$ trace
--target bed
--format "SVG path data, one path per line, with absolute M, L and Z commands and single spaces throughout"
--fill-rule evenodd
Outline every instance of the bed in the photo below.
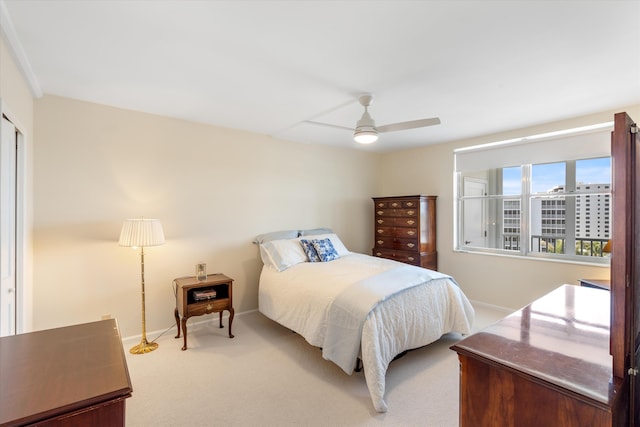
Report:
M 264 234 L 256 238 L 264 265 L 260 276 L 259 289 L 259 311 L 267 317 L 302 336 L 311 345 L 321 348 L 323 357 L 339 366 L 346 374 L 352 374 L 359 358 L 362 362 L 366 382 L 375 410 L 386 413 L 385 390 L 385 376 L 390 362 L 404 351 L 424 346 L 438 340 L 444 334 L 454 332 L 469 335 L 474 315 L 472 306 L 453 278 L 438 272 L 385 259 L 348 251 L 337 235 L 326 229 L 290 230 Z

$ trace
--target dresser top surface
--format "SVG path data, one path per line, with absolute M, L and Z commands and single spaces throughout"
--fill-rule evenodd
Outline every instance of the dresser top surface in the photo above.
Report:
M 611 385 L 612 373 L 612 358 L 609 352 L 610 322 L 610 293 L 605 290 L 568 285 L 563 285 L 524 308 L 515 312 L 481 331 L 458 342 L 452 349 L 466 356 L 480 358 L 491 363 L 496 364 L 608 405 L 614 396 Z
M 188 289 L 194 287 L 201 287 L 205 286 L 221 284 L 226 284 L 230 283 L 234 281 L 233 279 L 221 273 L 216 273 L 207 275 L 206 279 L 202 280 L 198 280 L 197 278 L 192 276 L 174 279 L 176 285 L 180 288 Z
M 113 319 L 4 337 L 0 338 L 0 419 L 0 425 L 26 424 L 116 398 L 130 396 L 132 388 L 117 322 Z

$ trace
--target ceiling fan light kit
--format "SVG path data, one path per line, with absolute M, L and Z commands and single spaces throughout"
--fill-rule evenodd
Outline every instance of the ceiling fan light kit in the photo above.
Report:
M 354 133 L 354 140 L 361 144 L 369 144 L 374 142 L 378 140 L 378 133 L 375 128 L 369 129 L 361 129 L 363 130 L 357 129 Z
M 358 121 L 354 133 L 354 140 L 359 143 L 364 144 L 369 144 L 378 140 L 378 131 L 375 125 L 375 121 L 373 120 L 368 112 L 368 107 L 372 100 L 372 95 L 362 95 L 359 100 L 362 106 L 364 106 L 365 110 L 362 116 Z
M 357 121 L 355 129 L 331 124 L 318 122 L 309 120 L 307 123 L 345 130 L 353 130 L 353 137 L 355 141 L 361 144 L 370 144 L 378 141 L 379 133 L 400 131 L 421 128 L 441 124 L 440 119 L 436 117 L 389 124 L 381 126 L 376 126 L 374 121 L 368 112 L 368 108 L 371 104 L 373 97 L 370 93 L 359 96 L 359 102 L 364 108 L 364 112 L 361 118 Z

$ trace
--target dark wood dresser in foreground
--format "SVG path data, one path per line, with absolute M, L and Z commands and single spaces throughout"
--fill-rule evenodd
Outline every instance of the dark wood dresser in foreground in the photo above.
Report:
M 622 379 L 613 377 L 612 360 L 609 349 L 610 335 L 610 293 L 605 290 L 569 285 L 564 285 L 487 328 L 462 340 L 451 348 L 458 353 L 460 364 L 460 427 L 493 427 L 498 426 L 531 427 L 547 426 L 562 427 L 608 426 L 617 425 L 614 414 L 620 413 Z
M 0 426 L 27 426 L 34 425 L 46 427 L 59 426 L 125 426 L 125 400 L 131 396 L 132 388 L 118 326 L 114 319 L 100 321 L 0 338 Z
M 372 251 L 373 255 L 427 268 L 433 270 L 437 270 L 436 233 L 436 196 L 425 196 L 417 195 L 413 196 L 374 197 L 374 247 Z

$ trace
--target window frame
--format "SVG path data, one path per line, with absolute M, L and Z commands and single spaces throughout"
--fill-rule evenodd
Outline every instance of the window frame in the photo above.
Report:
M 574 159 L 558 159 L 552 162 L 565 164 L 565 174 L 564 191 L 553 195 L 546 193 L 534 193 L 531 189 L 532 170 L 535 164 L 530 163 L 510 166 L 520 168 L 521 194 L 488 194 L 484 196 L 464 196 L 464 178 L 469 176 L 471 170 L 459 171 L 456 166 L 458 151 L 479 148 L 484 146 L 474 146 L 454 151 L 454 234 L 453 238 L 454 252 L 465 252 L 561 262 L 584 264 L 595 266 L 609 266 L 610 257 L 587 255 L 577 255 L 573 250 L 571 254 L 532 251 L 531 212 L 534 198 L 542 200 L 559 196 L 563 198 L 566 212 L 567 201 L 571 201 L 569 214 L 565 213 L 565 233 L 562 242 L 564 248 L 576 246 L 576 216 L 579 205 L 577 201 L 580 195 L 609 195 L 608 218 L 610 231 L 612 218 L 611 211 L 612 189 L 610 180 L 608 191 L 585 189 L 576 191 L 576 163 L 581 160 L 611 156 L 610 151 L 606 156 L 583 157 L 578 154 Z M 464 202 L 474 199 L 492 201 L 489 205 L 480 208 L 489 211 L 492 205 L 496 212 L 489 222 L 493 221 L 494 226 L 491 232 L 485 230 L 485 236 L 495 242 L 494 247 L 472 246 L 464 242 Z M 503 231 L 505 227 L 504 208 L 504 200 L 518 200 L 520 204 L 520 215 L 519 250 L 504 249 L 506 244 Z M 502 186 L 502 169 L 508 166 L 492 169 L 479 169 L 489 171 L 488 175 L 495 176 L 494 186 Z M 499 142 L 484 145 L 494 147 L 536 138 L 536 136 Z M 585 128 L 560 131 L 556 134 L 569 135 L 580 134 Z M 610 127 L 612 123 L 604 123 L 590 127 L 599 130 Z M 574 231 L 567 234 L 566 229 Z M 484 245 L 491 246 L 486 240 Z M 490 227 L 487 223 L 486 230 Z

